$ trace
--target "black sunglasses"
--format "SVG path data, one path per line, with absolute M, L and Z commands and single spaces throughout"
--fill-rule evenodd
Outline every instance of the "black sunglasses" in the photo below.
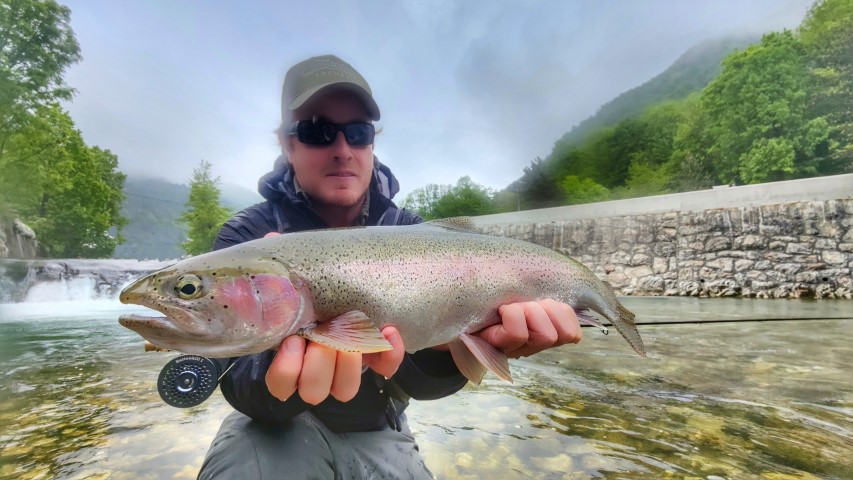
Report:
M 291 135 L 296 135 L 300 142 L 310 145 L 321 146 L 327 146 L 333 144 L 339 131 L 343 132 L 345 140 L 350 146 L 359 147 L 374 144 L 375 130 L 373 123 L 355 122 L 343 124 L 336 124 L 324 119 L 315 117 L 311 120 L 298 121 L 291 124 L 287 133 Z

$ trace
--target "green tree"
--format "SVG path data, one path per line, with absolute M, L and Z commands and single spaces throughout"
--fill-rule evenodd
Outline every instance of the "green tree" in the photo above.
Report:
M 710 153 L 717 172 L 723 182 L 752 183 L 788 179 L 817 174 L 821 156 L 829 147 L 829 131 L 827 122 L 823 117 L 809 118 L 807 111 L 807 87 L 806 51 L 791 31 L 765 35 L 760 43 L 729 56 L 724 62 L 723 72 L 703 91 L 702 104 L 708 115 L 710 132 L 714 140 Z
M 436 218 L 446 218 L 460 216 L 471 216 L 491 214 L 497 212 L 492 202 L 492 193 L 489 189 L 474 182 L 467 175 L 458 180 L 456 185 L 454 186 L 435 203 L 432 215 Z
M 678 124 L 673 141 L 673 150 L 670 158 L 673 174 L 670 187 L 676 191 L 691 191 L 710 188 L 716 183 L 717 175 L 709 153 L 712 146 L 712 141 L 707 128 L 707 116 L 701 105 L 698 93 L 687 98 L 682 104 L 683 120 Z
M 408 194 L 401 205 L 402 207 L 413 211 L 425 219 L 435 218 L 434 215 L 435 206 L 440 198 L 446 194 L 451 190 L 452 185 L 429 184 L 425 186 L 414 190 Z
M 809 76 L 807 85 L 809 114 L 812 118 L 825 117 L 830 131 L 831 146 L 818 169 L 825 174 L 832 174 L 853 171 L 853 0 L 818 0 L 811 8 L 799 29 L 800 38 L 806 50 L 806 62 L 809 69 Z
M 120 214 L 125 176 L 118 169 L 118 158 L 107 150 L 87 146 L 67 113 L 55 104 L 48 107 L 37 107 L 29 122 L 8 139 L 6 152 L 0 160 L 0 198 L 13 209 L 35 230 L 40 242 L 52 257 L 76 257 L 97 258 L 110 256 L 122 239 L 120 233 L 126 221 Z
M 220 204 L 219 176 L 213 179 L 209 162 L 202 160 L 199 165 L 194 171 L 190 187 L 190 192 L 186 207 L 187 207 L 180 219 L 188 226 L 187 241 L 182 244 L 184 251 L 192 255 L 196 255 L 208 252 L 212 249 L 216 236 L 224 222 L 231 216 L 231 212 Z
M 524 167 L 523 174 L 516 184 L 517 189 L 520 199 L 522 209 L 529 209 L 550 207 L 560 205 L 562 201 L 562 194 L 555 174 L 556 166 L 538 157 L 528 166 Z
M 0 161 L 3 156 L 11 135 L 20 130 L 33 115 L 37 107 L 46 107 L 59 100 L 69 100 L 74 92 L 65 85 L 62 74 L 67 67 L 81 59 L 79 47 L 69 23 L 70 9 L 51 0 L 0 0 Z
M 608 189 L 589 178 L 580 178 L 573 175 L 569 175 L 564 178 L 560 185 L 564 193 L 566 204 L 577 204 L 590 203 L 607 200 L 610 193 Z
M 455 185 L 447 185 L 431 184 L 415 190 L 408 195 L 401 206 L 413 210 L 426 220 L 450 217 L 484 215 L 498 212 L 493 203 L 493 194 L 489 189 L 473 182 L 470 177 L 466 176 L 459 179 Z

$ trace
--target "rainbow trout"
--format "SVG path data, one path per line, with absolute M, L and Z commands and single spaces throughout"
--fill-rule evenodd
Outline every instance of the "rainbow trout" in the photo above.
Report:
M 161 312 L 165 317 L 125 315 L 118 321 L 159 347 L 192 354 L 220 357 L 240 356 L 276 348 L 284 337 L 295 334 L 341 351 L 376 352 L 392 348 L 379 331 L 388 324 L 398 328 L 408 352 L 447 343 L 457 366 L 471 380 L 478 383 L 487 369 L 511 382 L 505 355 L 472 333 L 499 322 L 498 307 L 510 303 L 551 298 L 571 305 L 581 322 L 603 327 L 591 310 L 605 317 L 640 355 L 644 355 L 643 343 L 630 312 L 621 305 L 611 288 L 580 263 L 554 250 L 516 239 L 485 235 L 472 230 L 468 219 L 452 219 L 411 226 L 332 229 L 287 234 L 253 241 L 187 259 L 142 278 L 124 289 L 120 295 L 121 303 L 142 305 Z

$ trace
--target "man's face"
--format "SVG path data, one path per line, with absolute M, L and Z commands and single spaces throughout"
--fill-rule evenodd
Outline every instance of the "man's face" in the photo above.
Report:
M 347 207 L 359 205 L 370 184 L 373 167 L 373 146 L 351 146 L 346 142 L 343 132 L 337 132 L 334 144 L 327 146 L 304 145 L 295 135 L 286 139 L 285 145 L 299 184 L 314 202 L 328 206 Z M 343 124 L 353 122 L 369 122 L 369 117 L 360 99 L 354 93 L 343 91 L 335 91 L 319 96 L 293 112 L 293 121 L 310 120 L 315 116 L 324 118 L 334 123 Z

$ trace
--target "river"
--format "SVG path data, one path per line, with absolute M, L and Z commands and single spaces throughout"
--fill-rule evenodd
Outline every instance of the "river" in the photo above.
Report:
M 649 358 L 638 358 L 618 335 L 605 336 L 595 329 L 586 329 L 583 342 L 510 362 L 515 383 L 508 384 L 488 375 L 480 387 L 469 386 L 454 396 L 435 401 L 413 402 L 406 412 L 430 470 L 439 478 L 593 478 L 621 479 L 700 478 L 709 480 L 758 478 L 769 479 L 853 478 L 853 342 L 853 303 L 846 301 L 816 301 L 629 297 L 623 301 L 643 321 L 663 324 L 640 326 Z M 0 304 L 0 479 L 93 478 L 129 479 L 194 478 L 221 420 L 232 410 L 218 392 L 200 406 L 184 410 L 169 407 L 160 400 L 155 385 L 160 369 L 175 353 L 144 353 L 141 338 L 117 324 L 119 314 L 144 310 L 107 299 L 75 301 Z M 671 324 L 665 322 L 692 320 L 764 320 L 777 318 L 788 321 L 743 321 L 735 323 Z

